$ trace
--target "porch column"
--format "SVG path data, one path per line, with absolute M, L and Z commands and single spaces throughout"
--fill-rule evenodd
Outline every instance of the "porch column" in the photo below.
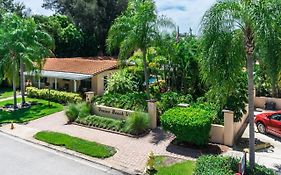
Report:
M 77 82 L 78 81 L 74 80 L 74 92 L 77 92 Z
M 41 79 L 39 75 L 38 83 L 38 87 L 40 90 L 41 86 L 41 80 L 39 79 Z
M 55 90 L 57 90 L 57 78 L 55 78 Z

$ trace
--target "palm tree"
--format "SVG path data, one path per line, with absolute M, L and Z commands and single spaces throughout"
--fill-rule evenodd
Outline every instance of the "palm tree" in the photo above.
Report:
M 165 18 L 158 18 L 154 1 L 152 0 L 129 0 L 128 7 L 124 14 L 117 18 L 114 22 L 109 31 L 108 36 L 107 42 L 108 50 L 111 51 L 119 47 L 120 49 L 119 58 L 124 59 L 128 58 L 134 51 L 139 50 L 142 52 L 143 58 L 143 66 L 146 86 L 147 98 L 150 99 L 149 84 L 149 73 L 147 59 L 147 49 L 152 46 L 153 42 L 157 36 L 160 32 L 160 27 L 172 27 L 173 25 L 170 21 Z
M 2 64 L 4 76 L 6 78 L 13 84 L 14 96 L 14 108 L 17 109 L 16 87 L 19 77 L 19 71 L 20 75 L 22 101 L 22 105 L 25 105 L 24 78 L 23 74 L 25 68 L 26 71 L 31 71 L 37 69 L 41 70 L 43 66 L 44 60 L 46 56 L 50 55 L 51 51 L 50 49 L 53 48 L 53 40 L 47 33 L 37 30 L 37 26 L 32 18 L 27 19 L 23 19 L 15 15 L 8 14 L 4 15 L 3 19 L 0 25 L 0 51 L 2 58 Z
M 234 84 L 236 83 L 237 77 L 244 67 L 246 66 L 248 75 L 248 92 L 250 135 L 249 143 L 250 153 L 250 164 L 252 170 L 255 163 L 255 152 L 254 148 L 255 144 L 254 127 L 254 77 L 253 70 L 255 60 L 259 60 L 268 64 L 273 64 L 269 61 L 274 60 L 274 64 L 280 64 L 281 57 L 281 49 L 278 49 L 281 43 L 279 34 L 277 33 L 280 29 L 281 25 L 279 22 L 280 17 L 281 1 L 277 0 L 224 0 L 216 3 L 208 10 L 203 18 L 202 23 L 203 57 L 201 61 L 202 65 L 202 71 L 204 79 L 217 89 L 226 92 L 231 91 Z M 275 39 L 278 35 L 279 41 Z

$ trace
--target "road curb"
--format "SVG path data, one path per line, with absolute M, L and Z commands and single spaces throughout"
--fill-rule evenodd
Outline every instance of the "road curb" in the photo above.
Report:
M 37 142 L 27 139 L 22 138 L 18 136 L 5 132 L 1 130 L 0 131 L 0 132 L 6 135 L 22 140 L 26 141 L 26 142 L 40 146 L 42 146 L 46 148 L 51 149 L 58 152 L 80 159 L 87 161 L 91 163 L 92 163 L 108 168 L 110 170 L 112 170 L 120 172 L 124 174 L 125 175 L 130 175 L 134 174 L 138 175 L 142 173 L 139 172 L 135 173 L 125 171 L 125 170 L 118 169 L 111 166 L 103 165 L 102 163 L 89 159 L 85 157 L 81 156 L 59 149 L 52 145 L 48 144 L 44 144 Z M 67 150 L 69 149 L 64 149 Z M 71 151 L 73 150 L 68 150 Z M 80 154 L 79 152 L 78 154 Z

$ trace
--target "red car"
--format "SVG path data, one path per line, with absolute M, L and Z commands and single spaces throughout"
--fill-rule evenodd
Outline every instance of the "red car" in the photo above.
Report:
M 255 120 L 256 125 L 259 132 L 262 133 L 269 133 L 275 135 L 279 137 L 281 137 L 281 111 L 276 111 L 274 112 L 269 112 L 263 113 L 256 115 Z

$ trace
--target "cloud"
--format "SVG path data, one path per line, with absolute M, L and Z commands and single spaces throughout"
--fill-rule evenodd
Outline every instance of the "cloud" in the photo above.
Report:
M 188 32 L 190 27 L 192 29 L 194 33 L 198 34 L 200 25 L 200 22 L 204 14 L 211 6 L 213 4 L 217 1 L 215 0 L 156 0 L 156 5 L 158 9 L 158 13 L 161 15 L 164 15 L 172 19 L 180 28 L 181 33 L 182 32 Z M 181 7 L 181 9 L 175 8 L 176 7 Z M 170 7 L 172 8 L 167 8 Z
M 206 10 L 212 6 L 210 5 L 215 4 L 216 0 L 155 0 L 157 8 L 159 15 L 164 15 L 172 19 L 180 28 L 181 33 L 182 32 L 188 32 L 190 27 L 194 32 L 194 33 L 198 34 L 201 19 L 203 16 Z M 51 15 L 53 14 L 53 12 L 49 10 L 47 10 L 41 7 L 43 3 L 43 0 L 14 0 L 17 2 L 23 2 L 27 7 L 31 8 L 31 9 L 34 14 Z
M 47 9 L 42 8 L 43 0 L 15 0 L 15 2 L 22 2 L 24 3 L 26 7 L 31 9 L 33 14 L 38 14 L 45 15 L 49 16 L 53 14 L 54 12 L 50 10 L 45 10 Z

